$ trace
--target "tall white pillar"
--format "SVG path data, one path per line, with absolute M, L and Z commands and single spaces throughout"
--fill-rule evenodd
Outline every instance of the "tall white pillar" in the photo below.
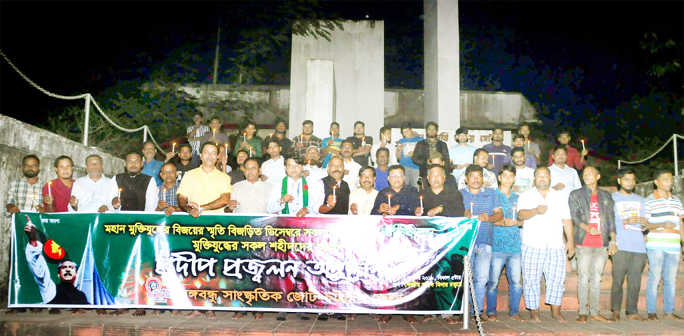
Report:
M 459 63 L 460 59 L 459 38 L 458 0 L 424 0 L 424 92 L 425 122 L 434 121 L 438 123 L 442 129 L 456 129 L 460 127 L 460 80 Z

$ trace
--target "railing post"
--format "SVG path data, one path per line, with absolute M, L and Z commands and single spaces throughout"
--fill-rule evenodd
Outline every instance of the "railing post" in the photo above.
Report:
M 677 137 L 674 133 L 673 135 L 674 151 L 674 160 L 675 176 L 678 176 L 679 172 L 678 167 L 678 154 Z
M 462 287 L 464 288 L 463 295 L 463 330 L 468 330 L 470 310 L 469 300 L 471 295 L 469 290 L 470 282 L 469 284 L 470 274 L 470 256 L 466 255 L 464 259 L 464 271 L 462 279 Z
M 89 131 L 89 117 L 90 103 L 91 95 L 87 94 L 85 100 L 86 98 L 85 109 L 85 119 L 84 123 L 83 140 L 83 144 L 84 146 L 88 146 Z

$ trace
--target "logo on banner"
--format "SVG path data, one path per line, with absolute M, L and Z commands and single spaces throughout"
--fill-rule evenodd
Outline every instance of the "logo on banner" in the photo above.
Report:
M 159 303 L 167 303 L 167 299 L 170 297 L 168 289 L 164 288 L 161 280 L 155 277 L 151 277 L 145 280 L 144 287 L 147 292 L 146 297 L 147 295 L 148 301 L 153 301 Z
M 63 248 L 51 239 L 49 239 L 44 245 L 44 252 L 49 258 L 57 260 L 61 260 L 65 255 L 65 252 Z

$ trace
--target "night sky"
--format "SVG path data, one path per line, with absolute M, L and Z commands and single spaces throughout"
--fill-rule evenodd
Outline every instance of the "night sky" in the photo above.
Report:
M 200 81 L 209 83 L 218 20 L 239 20 L 268 24 L 259 17 L 235 17 L 234 10 L 246 4 L 238 2 L 112 2 L 4 2 L 0 3 L 0 48 L 26 75 L 49 91 L 65 95 L 72 95 L 88 92 L 96 94 L 122 79 L 145 78 L 155 63 L 164 59 L 172 50 L 186 43 L 198 43 L 207 62 L 200 73 Z M 559 72 L 576 67 L 582 71 L 582 86 L 572 87 L 573 99 L 587 99 L 595 109 L 611 109 L 638 93 L 642 95 L 648 92 L 646 71 L 654 60 L 638 46 L 645 33 L 653 31 L 673 39 L 682 46 L 684 2 L 583 2 L 460 1 L 461 38 L 479 42 L 484 31 L 507 32 L 507 42 L 500 58 L 527 58 L 535 67 L 546 66 Z M 350 19 L 385 19 L 386 88 L 422 89 L 423 22 L 421 1 L 371 2 L 336 1 L 320 3 L 326 16 Z M 31 123 L 39 123 L 45 114 L 83 101 L 66 102 L 49 98 L 28 85 L 2 59 L 0 83 L 1 87 L 0 113 Z M 461 89 L 522 92 L 532 102 L 543 98 L 536 97 L 537 86 L 520 82 L 520 78 L 510 74 L 505 62 L 497 61 L 498 54 L 487 55 L 487 47 L 474 57 L 466 56 L 470 66 L 496 78 L 495 84 L 470 81 Z M 269 61 L 269 73 L 263 84 L 288 85 L 289 59 Z M 266 12 L 275 2 L 259 2 Z M 223 34 L 224 41 L 231 38 Z

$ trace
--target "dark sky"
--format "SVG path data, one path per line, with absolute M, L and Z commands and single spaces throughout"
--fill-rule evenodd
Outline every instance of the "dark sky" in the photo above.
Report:
M 235 2 L 23 2 L 1 1 L 0 6 L 0 49 L 30 78 L 49 91 L 66 95 L 88 92 L 95 94 L 111 85 L 114 78 L 134 77 L 137 73 L 127 72 L 141 63 L 138 57 L 143 52 L 153 60 L 161 60 L 175 47 L 185 42 L 200 42 L 208 54 L 213 52 L 213 41 L 219 16 L 224 20 L 259 20 L 231 15 L 231 9 L 242 4 Z M 597 103 L 609 108 L 635 93 L 642 93 L 646 77 L 644 73 L 651 61 L 638 45 L 646 31 L 657 31 L 671 36 L 681 45 L 683 31 L 684 1 L 657 2 L 653 1 L 569 2 L 461 1 L 459 7 L 460 21 L 463 26 L 507 28 L 514 30 L 516 41 L 510 52 L 523 54 L 552 67 L 583 67 L 587 78 L 580 95 L 592 94 Z M 391 68 L 387 72 L 386 87 L 422 88 L 422 1 L 335 1 L 320 3 L 328 13 L 334 13 L 346 19 L 385 19 L 386 47 L 386 65 Z M 33 123 L 39 122 L 46 113 L 83 102 L 66 102 L 47 97 L 24 82 L 4 61 L 0 59 L 0 113 Z M 276 84 L 286 84 L 288 64 L 286 60 L 273 65 L 274 72 L 284 72 L 271 81 Z M 260 2 L 265 8 L 274 2 Z M 396 44 L 395 53 L 387 52 Z

